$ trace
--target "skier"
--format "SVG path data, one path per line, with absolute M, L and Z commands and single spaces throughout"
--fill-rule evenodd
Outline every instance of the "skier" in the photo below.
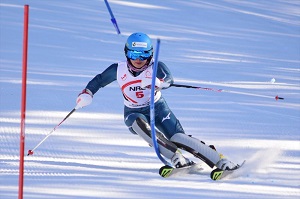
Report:
M 100 88 L 104 87 L 114 81 L 117 80 L 124 98 L 124 121 L 130 132 L 141 136 L 151 147 L 153 144 L 151 134 L 151 129 L 149 124 L 150 118 L 150 90 L 152 81 L 153 53 L 153 48 L 151 40 L 148 35 L 139 32 L 131 34 L 128 38 L 124 48 L 125 55 L 128 60 L 121 62 L 112 64 L 100 74 L 96 75 L 87 85 L 85 89 L 80 93 L 76 101 L 78 107 L 83 107 L 89 105 L 92 101 L 94 95 Z M 155 84 L 155 123 L 159 149 L 161 154 L 165 157 L 171 160 L 172 165 L 176 168 L 187 166 L 194 163 L 184 156 L 179 149 L 182 149 L 191 153 L 195 156 L 199 158 L 212 168 L 215 166 L 220 169 L 224 170 L 233 169 L 236 165 L 217 152 L 212 145 L 208 146 L 203 142 L 191 136 L 185 134 L 184 130 L 177 118 L 168 106 L 165 100 L 162 96 L 161 90 L 169 88 L 173 82 L 173 78 L 167 66 L 162 62 L 158 60 L 157 74 Z

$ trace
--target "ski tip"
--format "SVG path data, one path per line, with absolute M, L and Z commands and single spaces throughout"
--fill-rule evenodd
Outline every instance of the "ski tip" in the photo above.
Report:
M 245 160 L 240 164 L 236 164 L 238 165 L 234 168 L 229 170 L 224 170 L 217 168 L 213 170 L 212 171 L 210 175 L 211 179 L 214 180 L 220 180 L 234 172 L 234 171 L 239 169 L 240 168 L 245 164 L 246 160 Z
M 159 171 L 160 176 L 164 177 L 165 178 L 169 177 L 169 176 L 173 170 L 174 168 L 168 165 L 164 165 L 166 166 L 162 166 Z
M 220 180 L 224 171 L 225 170 L 222 170 L 218 168 L 216 169 L 215 169 L 211 172 L 210 177 L 212 180 Z
M 237 169 L 243 166 L 246 162 L 246 160 L 244 160 L 241 164 L 237 164 L 238 167 L 235 169 Z

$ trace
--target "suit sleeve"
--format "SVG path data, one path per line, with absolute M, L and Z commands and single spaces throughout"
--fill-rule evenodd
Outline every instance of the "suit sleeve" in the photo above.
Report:
M 174 80 L 172 75 L 169 69 L 163 62 L 159 61 L 158 63 L 157 72 L 157 78 L 164 82 L 166 85 L 170 85 L 174 83 Z
M 97 75 L 87 84 L 86 89 L 89 89 L 94 95 L 100 88 L 104 87 L 117 79 L 117 69 L 118 65 L 119 64 L 115 63 L 111 65 L 100 74 Z

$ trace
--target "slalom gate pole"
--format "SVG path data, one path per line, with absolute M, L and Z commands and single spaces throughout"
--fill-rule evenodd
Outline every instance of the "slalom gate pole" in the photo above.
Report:
M 70 116 L 74 111 L 75 113 L 76 108 L 74 108 L 60 123 L 56 126 L 55 126 L 53 130 L 46 135 L 44 139 L 39 142 L 33 149 L 29 150 L 27 156 L 32 155 L 33 155 L 34 151 L 50 136 L 56 129 L 57 128 Z
M 155 54 L 154 59 L 154 63 L 152 77 L 151 90 L 150 109 L 150 116 L 151 132 L 152 136 L 153 146 L 158 157 L 165 165 L 170 165 L 161 155 L 159 149 L 156 136 L 155 123 L 155 106 L 154 102 L 155 88 L 156 76 L 157 72 L 158 58 L 160 43 L 160 39 L 158 39 L 157 42 Z
M 218 92 L 225 92 L 238 94 L 254 96 L 268 98 L 273 98 L 271 99 L 275 98 L 277 100 L 284 100 L 284 98 L 283 97 L 279 97 L 278 95 L 274 97 L 265 95 L 261 95 L 252 93 L 244 92 L 233 91 L 220 89 L 209 88 L 197 86 L 186 85 L 178 84 L 172 84 L 169 86 L 178 87 L 187 88 L 191 88 L 195 89 L 211 91 Z
M 28 29 L 29 9 L 29 5 L 24 5 L 24 21 L 23 42 L 23 56 L 22 65 L 22 82 L 21 113 L 20 136 L 20 150 L 19 171 L 19 186 L 18 199 L 23 199 L 23 195 L 24 175 L 24 158 L 25 138 L 25 123 L 26 103 L 26 94 L 27 74 L 27 65 L 28 45 Z
M 109 4 L 107 0 L 104 0 L 107 8 L 109 12 L 111 17 L 111 21 L 115 28 L 117 32 L 117 34 L 120 34 L 121 33 L 116 20 L 111 9 Z

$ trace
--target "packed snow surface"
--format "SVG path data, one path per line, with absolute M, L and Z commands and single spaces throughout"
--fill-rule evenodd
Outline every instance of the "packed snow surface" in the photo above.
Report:
M 163 0 L 108 0 L 122 34 L 117 35 L 104 2 L 100 0 L 74 0 L 70 1 L 52 0 L 35 1 L 31 0 L 0 0 L 0 173 L 0 199 L 14 199 L 18 197 L 19 177 L 22 65 L 24 4 L 29 4 L 29 33 L 25 129 L 24 198 L 87 199 L 105 198 L 146 199 L 218 198 L 223 199 L 245 198 L 258 199 L 300 198 L 300 23 L 300 4 L 298 0 L 247 1 L 225 0 Z M 172 87 L 163 91 L 163 95 L 185 129 L 186 133 L 215 146 L 222 153 L 235 163 L 246 161 L 243 171 L 224 181 L 212 181 L 209 176 L 211 169 L 202 163 L 203 171 L 197 174 L 169 179 L 160 178 L 158 171 L 163 164 L 145 141 L 129 132 L 123 121 L 123 98 L 116 81 L 95 93 L 92 104 L 76 111 L 66 120 L 35 150 L 33 156 L 26 156 L 28 150 L 34 148 L 75 106 L 76 97 L 91 79 L 111 64 L 125 59 L 123 50 L 127 37 L 134 32 L 145 32 L 153 39 L 154 49 L 157 38 L 161 39 L 159 57 L 171 70 L 176 83 L 203 87 L 211 90 Z M 202 162 L 185 153 L 191 160 Z M 277 95 L 285 100 L 274 100 Z

